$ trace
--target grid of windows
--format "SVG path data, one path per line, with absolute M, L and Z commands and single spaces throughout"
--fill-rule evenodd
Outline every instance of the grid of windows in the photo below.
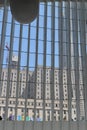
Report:
M 79 0 L 75 0 L 72 2 L 63 1 L 59 2 L 58 1 L 50 2 L 41 2 L 39 6 L 39 15 L 32 23 L 28 24 L 21 24 L 16 21 L 12 18 L 11 13 L 9 7 L 0 8 L 0 74 L 1 72 L 0 79 L 0 112 L 5 120 L 13 114 L 15 120 L 26 120 L 26 114 L 28 118 L 29 116 L 28 120 L 38 120 L 42 121 L 61 120 L 68 121 L 69 119 L 74 121 L 79 120 L 87 119 L 87 111 L 86 113 L 87 108 L 86 104 L 87 94 L 86 95 L 87 90 L 86 85 L 87 87 L 87 82 L 86 78 L 87 72 L 86 68 L 87 64 L 86 60 L 87 58 L 87 3 L 84 4 L 83 0 L 77 1 Z

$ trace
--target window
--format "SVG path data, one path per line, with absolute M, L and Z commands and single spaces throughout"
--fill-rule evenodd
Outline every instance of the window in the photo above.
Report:
M 9 105 L 10 104 L 13 102 L 9 101 Z
M 66 114 L 66 110 L 64 110 L 64 114 Z
M 2 99 L 2 104 L 4 104 L 4 101 Z
M 76 114 L 76 111 L 74 109 L 74 114 Z
M 10 111 L 12 111 L 12 108 L 10 108 Z

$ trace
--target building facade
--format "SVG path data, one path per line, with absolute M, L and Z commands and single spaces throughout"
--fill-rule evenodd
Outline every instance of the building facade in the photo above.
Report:
M 54 68 L 54 82 L 53 86 L 51 82 L 52 76 L 51 78 L 52 71 L 50 67 L 46 67 L 45 70 L 46 71 L 45 76 L 45 83 L 43 83 L 43 76 L 44 70 L 42 66 L 38 66 L 36 71 L 38 72 L 35 75 L 35 70 L 33 71 L 29 71 L 28 73 L 28 77 L 26 77 L 26 67 L 22 70 L 20 70 L 19 77 L 19 81 L 17 81 L 17 71 L 16 67 L 13 66 L 13 70 L 12 68 L 10 74 L 9 89 L 9 93 L 8 98 L 9 96 L 8 107 L 9 105 L 8 112 L 8 116 L 9 118 L 12 114 L 12 117 L 16 118 L 14 117 L 15 113 L 15 106 L 16 98 L 18 95 L 17 114 L 17 120 L 24 120 L 24 118 L 25 116 L 27 121 L 28 120 L 34 120 L 43 121 L 43 111 L 44 113 L 43 106 L 43 96 L 46 96 L 44 97 L 45 101 L 45 120 L 47 121 L 51 121 L 52 119 L 52 96 L 52 91 L 51 87 L 53 87 L 54 91 L 54 97 L 53 101 L 54 107 L 54 120 L 58 121 L 59 119 L 60 121 L 60 93 L 59 74 L 59 70 L 58 68 Z M 8 68 L 3 68 L 2 73 L 2 84 L 0 98 L 1 105 L 0 106 L 0 112 L 4 119 L 5 112 L 5 108 L 7 91 L 7 86 Z M 68 93 L 67 74 L 67 70 L 63 70 L 63 76 L 62 74 L 63 80 L 63 98 L 62 96 L 63 102 L 63 120 L 68 121 L 68 113 L 69 115 L 68 108 Z M 74 86 L 71 91 L 72 91 L 71 109 L 72 117 L 71 117 L 73 121 L 76 121 L 77 119 L 76 100 L 75 92 L 76 93 Z M 81 101 L 80 102 L 80 116 L 81 120 L 84 119 L 85 113 L 84 108 L 83 91 L 84 90 L 80 89 L 81 96 L 80 97 Z M 34 110 L 36 107 L 36 115 L 34 115 Z M 36 102 L 36 105 L 37 106 L 34 106 L 34 102 Z M 25 115 L 25 109 L 26 107 L 26 116 Z M 45 90 L 45 93 L 43 93 L 43 90 Z M 25 105 L 25 101 L 26 103 L 27 101 L 26 106 Z M 27 85 L 26 82 L 26 78 L 27 80 Z M 73 80 L 72 78 L 72 82 L 74 82 Z M 81 82 L 82 82 L 81 78 L 80 81 Z M 17 91 L 17 89 L 18 90 L 18 94 Z M 35 80 L 36 77 L 36 82 Z M 17 85 L 18 82 L 18 86 Z M 82 85 L 81 87 L 83 87 Z M 16 88 L 18 87 L 18 89 Z M 27 88 L 27 92 L 26 90 Z M 27 97 L 26 95 L 27 93 Z M 36 99 L 36 101 L 34 100 Z
M 64 1 L 60 1 L 44 2 L 42 1 L 39 6 L 39 13 L 37 18 L 32 23 L 28 24 L 21 24 L 14 20 L 11 14 L 10 8 L 6 6 L 6 1 L 3 7 L 0 8 L 0 114 L 2 115 L 3 119 L 14 118 L 13 120 L 30 120 L 51 121 L 58 120 L 63 121 L 61 120 L 68 121 L 74 121 L 87 120 L 87 68 L 86 70 L 87 64 L 87 28 L 87 2 L 84 0 Z M 8 50 L 6 47 L 7 43 L 9 48 Z

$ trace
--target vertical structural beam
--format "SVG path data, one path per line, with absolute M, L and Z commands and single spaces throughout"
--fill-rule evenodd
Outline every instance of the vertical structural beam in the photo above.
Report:
M 83 90 L 84 88 L 83 92 L 84 91 L 83 95 L 84 94 L 83 96 L 85 98 L 83 99 L 84 103 L 85 107 L 84 105 L 85 117 L 85 122 L 87 119 L 87 65 L 86 58 L 87 60 L 86 49 L 86 29 L 85 31 L 86 27 L 85 25 L 86 25 L 85 21 L 86 23 L 86 17 L 87 19 L 86 13 L 85 0 L 82 0 L 82 4 L 80 6 L 81 10 L 81 14 L 79 14 L 80 18 L 80 26 L 79 24 L 80 28 L 80 40 L 81 44 L 80 42 L 81 46 L 81 54 L 82 68 L 83 72 L 82 70 L 83 84 Z M 85 130 L 86 130 L 87 126 L 86 124 L 85 126 Z
M 79 58 L 78 45 L 78 10 L 77 12 L 78 8 L 78 1 L 76 0 L 74 8 L 76 12 L 74 13 L 76 13 L 74 19 L 75 17 L 75 28 L 76 28 L 73 33 L 75 35 L 73 36 L 77 36 L 76 37 L 74 45 L 75 44 L 74 48 L 75 46 L 74 50 L 75 48 L 75 79 L 76 93 L 76 105 L 77 119 L 77 130 L 79 130 L 79 126 L 80 114 L 80 97 L 79 93 L 80 95 L 79 90 Z
M 87 26 L 86 28 L 87 14 L 87 3 L 85 6 L 85 2 L 87 1 L 83 0 L 82 1 L 82 11 L 83 9 L 82 13 L 82 17 L 84 26 L 83 29 L 85 34 L 83 38 L 84 42 L 82 44 L 83 48 L 82 46 L 83 49 L 82 50 L 83 59 L 82 60 L 83 65 L 82 63 L 84 70 L 83 69 L 84 74 L 83 72 L 84 82 L 83 80 L 84 85 L 84 89 L 85 93 L 84 92 L 85 96 L 84 99 L 85 97 L 84 101 L 85 99 L 85 119 L 87 122 L 87 58 L 86 45 L 87 47 L 86 38 L 86 30 Z M 84 20 L 83 17 L 83 15 L 84 16 Z M 85 11 L 84 9 L 85 7 Z M 84 12 L 84 15 L 83 14 Z M 83 34 L 82 35 L 83 37 Z M 86 126 L 86 128 L 87 128 L 87 127 Z
M 63 36 L 63 26 L 62 13 L 62 0 L 59 2 L 58 16 L 59 14 L 59 34 L 58 32 L 59 38 L 59 84 L 60 98 L 60 130 L 62 130 L 63 116 L 63 75 L 62 77 L 63 73 L 63 38 L 62 40 Z
M 43 52 L 44 50 L 43 57 L 43 118 L 42 129 L 45 130 L 44 126 L 45 126 L 46 115 L 45 110 L 45 102 L 46 98 L 45 94 L 46 88 L 45 90 L 46 86 L 46 52 L 47 38 L 47 2 L 46 0 L 44 7 L 44 40 L 43 44 L 44 42 L 44 47 Z
M 36 111 L 37 113 L 36 108 L 37 96 L 36 91 L 37 93 L 37 77 L 38 63 L 38 42 L 39 28 L 39 15 L 37 18 L 36 31 L 36 52 L 35 56 L 36 54 L 35 59 L 35 90 L 33 91 L 35 91 L 34 104 L 34 120 L 33 124 L 34 122 L 33 126 L 33 130 L 37 129 L 35 127 L 36 120 L 35 122 L 36 118 Z
M 67 12 L 66 10 L 67 24 L 67 33 L 66 31 L 67 35 L 66 33 L 67 41 L 66 39 L 67 45 L 67 79 L 68 93 L 68 117 L 69 125 L 68 129 L 71 130 L 71 99 L 72 101 L 71 94 L 72 87 L 71 84 L 71 31 L 70 20 L 71 22 L 70 17 L 70 10 L 71 12 L 70 5 L 70 0 L 68 0 L 66 7 L 67 9 L 66 8 Z
M 29 75 L 29 63 L 30 49 L 30 25 L 29 23 L 28 30 L 28 37 L 27 50 L 27 57 L 26 70 L 26 81 L 25 94 L 25 113 L 24 118 L 25 116 L 24 123 L 24 129 L 22 130 L 26 130 L 25 129 L 26 124 L 25 126 L 26 122 L 27 109 L 27 105 L 28 93 L 28 89 L 29 85 L 28 87 L 29 77 L 28 79 Z
M 10 86 L 11 72 L 11 65 L 12 55 L 13 47 L 13 43 L 14 29 L 14 21 L 12 17 L 11 31 L 10 38 L 10 45 L 9 58 L 8 65 L 8 69 L 7 73 L 8 71 L 7 80 L 7 86 L 6 90 L 7 88 L 6 93 L 6 101 L 5 114 L 5 121 L 7 120 L 8 116 L 8 111 L 9 99 L 10 95 L 11 97 L 10 92 Z M 7 122 L 5 122 L 5 123 L 6 123 Z M 5 129 L 6 129 L 6 128 L 5 127 Z
M 23 26 L 24 25 L 20 24 L 20 31 L 19 44 L 18 57 L 17 71 L 17 82 L 16 93 L 16 97 L 15 104 L 16 102 L 15 107 L 15 121 L 17 121 L 17 117 L 18 103 L 18 94 L 19 82 L 20 70 L 20 66 L 21 54 L 22 40 L 22 36 Z M 14 124 L 16 125 L 16 123 Z M 16 126 L 14 127 L 16 128 Z
M 53 128 L 54 114 L 54 99 L 55 101 L 54 94 L 54 72 L 55 68 L 54 70 L 55 66 L 54 64 L 55 62 L 55 0 L 53 1 L 51 7 L 52 5 L 51 10 L 52 14 L 51 21 L 51 28 L 52 26 L 51 31 L 51 102 L 52 106 L 51 111 L 51 122 L 52 120 L 51 125 L 51 130 L 55 129 Z
M 8 117 L 8 101 L 9 99 L 8 98 L 10 97 L 9 93 L 10 95 L 9 90 L 10 92 L 10 86 L 11 72 L 11 63 L 12 57 L 13 43 L 14 29 L 14 20 L 12 19 L 11 29 L 10 40 L 10 46 L 9 57 L 8 70 L 7 83 L 7 87 L 6 100 L 6 111 L 5 114 L 7 119 Z

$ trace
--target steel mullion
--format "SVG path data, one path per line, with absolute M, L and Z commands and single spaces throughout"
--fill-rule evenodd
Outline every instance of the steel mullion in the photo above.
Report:
M 62 0 L 59 2 L 59 19 L 60 17 L 59 23 L 59 27 L 61 27 L 59 31 L 59 84 L 60 98 L 60 130 L 62 130 L 63 116 L 63 76 L 62 78 L 63 72 L 63 47 L 62 49 L 63 45 L 63 39 L 62 41 L 63 36 L 63 28 L 62 24 L 63 26 L 62 12 Z
M 6 120 L 8 117 L 8 107 L 9 103 L 8 105 L 9 99 L 9 95 L 10 97 L 9 92 L 10 83 L 11 73 L 11 64 L 12 56 L 13 42 L 14 26 L 14 22 L 12 18 L 11 30 L 10 41 L 10 47 L 9 56 L 8 69 L 8 73 L 7 82 L 7 86 L 6 99 L 6 109 L 5 107 L 6 112 L 5 110 Z
M 87 103 L 86 98 L 87 100 L 87 93 L 86 95 L 87 89 L 86 85 L 87 87 L 87 75 L 86 71 L 87 73 L 86 69 L 87 65 L 86 64 L 86 36 L 85 27 L 86 29 L 85 24 L 85 15 L 84 6 L 85 8 L 84 0 L 82 0 L 81 9 L 82 9 L 80 17 L 81 17 L 81 20 L 82 22 L 80 26 L 80 38 L 81 44 L 80 42 L 81 46 L 81 54 L 82 58 L 81 56 L 82 62 L 82 68 L 83 72 L 82 70 L 83 84 L 84 84 L 83 87 L 84 91 L 83 89 L 84 93 L 84 100 L 83 98 L 84 103 L 84 107 L 85 111 L 84 109 L 85 113 L 85 120 L 87 120 Z M 85 128 L 86 130 L 86 127 Z
M 16 102 L 15 107 L 15 121 L 17 121 L 17 116 L 18 102 L 18 92 L 19 82 L 20 70 L 20 66 L 21 54 L 22 40 L 22 34 L 23 26 L 24 25 L 20 24 L 20 31 L 19 44 L 19 48 L 18 55 L 18 59 L 17 72 L 17 82 L 16 93 L 16 97 L 15 104 Z M 16 127 L 15 126 L 15 128 L 16 128 Z
M 6 98 L 5 111 L 5 122 L 3 123 L 5 123 L 3 127 L 4 130 L 6 130 L 6 119 L 8 119 L 8 109 L 9 103 L 8 105 L 9 101 L 9 95 L 10 97 L 9 92 L 10 83 L 11 71 L 11 65 L 12 53 L 13 43 L 12 45 L 13 41 L 14 29 L 14 22 L 12 18 L 11 30 L 10 39 L 10 46 L 9 57 L 8 66 L 7 70 L 8 68 L 7 74 L 8 78 L 7 76 L 7 83 L 6 94 Z
M 27 60 L 26 73 L 26 82 L 25 95 L 25 114 L 24 125 L 25 125 L 26 121 L 26 114 L 27 110 L 26 112 L 27 107 L 27 103 L 28 95 L 28 89 L 29 85 L 28 87 L 29 78 L 28 80 L 29 68 L 29 63 L 30 49 L 30 23 L 29 25 L 28 28 L 29 26 L 28 33 L 28 39 L 27 52 Z M 25 126 L 24 127 L 24 130 L 25 130 Z
M 51 31 L 51 81 L 52 79 L 51 86 L 51 102 L 52 106 L 51 111 L 51 130 L 52 130 L 54 129 L 53 125 L 54 117 L 54 98 L 55 100 L 54 95 L 54 69 L 55 65 L 54 67 L 55 63 L 55 0 L 53 0 L 52 4 L 51 7 L 52 5 L 51 10 L 51 15 L 52 13 L 51 19 L 52 23 L 51 21 L 51 28 L 52 26 Z
M 76 16 L 75 17 L 76 23 L 75 24 L 76 28 L 75 33 L 76 33 L 76 37 L 75 46 L 74 45 L 75 49 L 74 47 L 75 51 L 75 79 L 76 93 L 76 105 L 77 119 L 77 130 L 79 130 L 79 126 L 80 114 L 80 102 L 79 104 L 80 100 L 79 89 L 79 66 L 78 68 L 79 64 L 79 59 L 78 46 L 78 13 L 77 15 L 78 12 L 77 11 L 78 7 L 77 9 L 78 3 L 78 1 L 76 0 L 75 7 L 74 5 L 76 12 Z
M 71 11 L 70 6 L 70 0 L 68 0 L 67 5 L 67 9 L 66 14 L 68 21 L 67 19 L 68 23 L 66 23 L 67 25 L 67 29 L 68 33 L 66 32 L 67 33 L 66 37 L 68 37 L 66 41 L 67 43 L 66 42 L 67 46 L 67 84 L 68 92 L 67 90 L 68 96 L 68 101 L 67 99 L 68 109 L 68 119 L 69 123 L 68 126 L 69 130 L 71 130 L 71 49 L 70 51 L 71 47 L 71 39 L 70 34 L 71 30 L 70 25 L 70 9 Z
M 39 28 L 39 15 L 38 15 L 37 19 L 36 23 L 37 21 L 36 26 L 36 50 L 35 63 L 35 90 L 34 88 L 35 93 L 34 98 L 35 96 L 34 101 L 34 117 L 33 130 L 37 129 L 35 127 L 36 120 L 35 122 L 36 116 L 36 104 L 37 100 L 36 95 L 37 97 L 36 93 L 37 87 L 36 89 L 37 85 L 37 75 L 38 61 L 38 42 Z
M 44 124 L 46 120 L 45 117 L 46 119 L 45 105 L 46 95 L 45 94 L 46 88 L 45 90 L 46 84 L 46 53 L 47 47 L 46 49 L 47 43 L 47 2 L 45 2 L 44 9 L 44 16 L 45 14 L 44 21 L 44 51 L 43 56 L 44 54 L 43 59 L 43 122 L 42 126 L 43 130 L 44 130 Z
M 74 103 L 76 104 L 76 86 L 75 86 L 75 78 L 73 82 L 73 75 L 74 75 L 74 77 L 76 77 L 76 75 L 75 75 L 75 42 L 74 42 L 74 36 L 73 36 L 73 23 L 75 23 L 73 22 L 73 16 L 75 15 L 73 14 L 73 1 L 71 5 L 71 21 L 70 24 L 71 24 L 71 31 L 70 32 L 71 33 L 71 45 L 74 45 L 70 47 L 73 47 L 73 48 L 71 48 L 71 51 L 73 49 L 73 52 L 71 52 L 71 85 L 72 85 L 72 93 L 74 93 L 74 100 L 72 96 L 72 100 L 71 101 L 72 101 L 71 105 Z M 74 91 L 74 87 L 75 87 L 75 91 Z M 75 4 L 75 1 L 74 1 L 74 4 Z M 71 108 L 71 111 L 72 111 L 72 108 Z M 75 20 L 75 18 L 74 19 Z M 75 36 L 76 36 L 76 35 Z M 73 63 L 72 62 L 73 62 Z M 74 93 L 75 92 L 75 93 Z
M 85 48 L 84 51 L 83 51 L 84 57 L 83 57 L 84 58 L 82 62 L 83 64 L 82 65 L 84 65 L 83 69 L 84 68 L 83 78 L 84 77 L 83 83 L 84 83 L 84 91 L 85 91 L 84 94 L 86 95 L 84 97 L 85 97 L 84 102 L 85 103 L 85 119 L 87 121 L 87 61 L 86 62 L 87 54 L 86 54 L 86 32 L 85 29 L 86 29 L 85 20 L 86 20 L 86 18 L 84 18 L 84 33 L 85 33 L 85 35 L 84 35 L 84 43 L 83 44 L 85 44 L 84 46 L 85 46 Z M 84 10 L 84 7 L 85 7 L 85 0 L 82 0 L 83 3 L 82 4 L 84 4 L 83 9 Z M 86 11 L 86 8 L 85 8 L 85 11 Z M 87 128 L 87 125 L 86 125 L 86 128 Z M 85 13 L 85 12 L 84 12 Z M 86 14 L 85 14 L 86 15 Z M 85 16 L 86 17 L 86 16 Z

